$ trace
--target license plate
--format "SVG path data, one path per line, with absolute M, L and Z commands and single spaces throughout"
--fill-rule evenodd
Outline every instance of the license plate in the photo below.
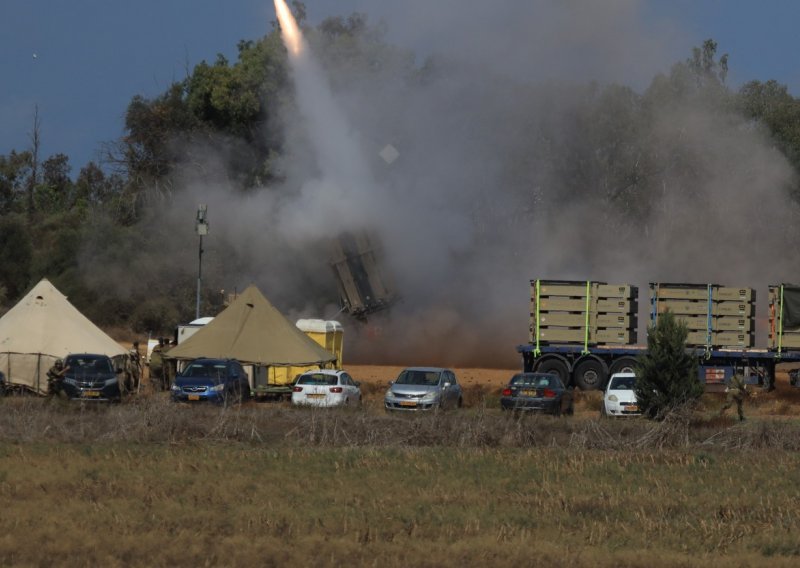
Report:
M 325 394 L 314 393 L 306 394 L 307 398 L 324 398 L 325 396 Z
M 636 412 L 639 410 L 638 406 L 634 405 L 630 405 L 625 407 L 625 410 L 629 412 Z
M 99 397 L 101 393 L 98 391 L 83 391 L 82 394 L 83 397 L 89 397 L 87 398 L 95 397 Z
M 398 403 L 400 406 L 409 407 L 416 407 L 417 405 L 417 403 L 413 401 L 402 401 Z
M 191 401 L 198 401 L 200 400 L 200 396 L 196 394 L 192 394 L 188 395 L 188 400 Z
M 535 397 L 536 395 L 536 391 L 534 390 L 521 390 L 520 393 L 521 396 Z

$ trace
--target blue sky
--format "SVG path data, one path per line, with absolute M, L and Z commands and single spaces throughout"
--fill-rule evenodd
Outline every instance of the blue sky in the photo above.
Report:
M 35 106 L 39 109 L 43 158 L 58 152 L 69 155 L 73 176 L 89 161 L 97 158 L 101 144 L 122 136 L 124 109 L 135 94 L 151 97 L 161 94 L 172 81 L 181 79 L 197 62 L 214 59 L 219 52 L 234 60 L 239 39 L 257 39 L 266 34 L 274 17 L 272 0 L 139 0 L 133 3 L 114 0 L 77 0 L 70 2 L 51 0 L 3 0 L 0 24 L 0 155 L 29 148 Z M 693 46 L 710 37 L 718 41 L 721 52 L 730 53 L 732 84 L 752 79 L 774 79 L 788 85 L 793 95 L 800 93 L 800 69 L 795 61 L 800 35 L 796 31 L 800 2 L 789 0 L 744 1 L 740 0 L 607 0 L 606 5 L 636 13 L 632 27 L 640 26 L 642 35 L 659 34 L 661 53 L 654 60 L 651 74 L 668 69 L 668 63 L 685 58 Z M 347 15 L 356 10 L 367 13 L 371 20 L 385 19 L 391 40 L 422 53 L 438 50 L 436 31 L 451 25 L 471 25 L 453 17 L 453 10 L 485 4 L 466 0 L 407 0 L 305 0 L 312 24 L 329 15 Z M 500 0 L 493 5 L 524 6 L 527 11 L 540 0 Z M 438 12 L 424 25 L 419 21 L 422 9 Z M 557 0 L 541 0 L 544 12 Z M 596 9 L 600 0 L 586 0 L 585 5 Z M 478 28 L 482 21 L 471 22 Z

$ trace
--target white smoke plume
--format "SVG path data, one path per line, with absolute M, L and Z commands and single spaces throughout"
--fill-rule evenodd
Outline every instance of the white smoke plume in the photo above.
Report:
M 605 91 L 602 85 L 616 82 L 644 92 L 652 78 L 689 54 L 691 47 L 672 25 L 644 26 L 641 2 L 511 2 L 477 3 L 412 1 L 379 4 L 391 39 L 418 46 L 433 72 L 420 60 L 377 57 L 366 67 L 339 61 L 310 45 L 291 57 L 295 103 L 284 106 L 285 152 L 281 163 L 285 186 L 233 198 L 232 183 L 210 160 L 202 176 L 186 173 L 187 192 L 177 195 L 174 211 L 189 211 L 196 202 L 208 202 L 212 232 L 207 245 L 211 254 L 234 256 L 238 286 L 254 282 L 290 317 L 334 317 L 337 300 L 323 242 L 343 230 L 366 227 L 377 231 L 383 241 L 386 264 L 404 301 L 371 325 L 382 333 L 367 335 L 356 323 L 348 327 L 348 356 L 357 361 L 459 365 L 514 366 L 518 360 L 514 347 L 528 340 L 530 278 L 593 280 L 639 285 L 645 304 L 647 282 L 693 282 L 756 287 L 760 293 L 759 316 L 766 315 L 765 284 L 798 280 L 797 254 L 792 246 L 798 212 L 785 192 L 795 173 L 762 131 L 733 112 L 695 104 L 654 106 L 643 125 L 589 111 L 628 97 L 625 91 Z M 594 164 L 629 164 L 638 177 L 625 184 L 591 170 Z M 389 143 L 400 152 L 390 164 L 378 155 Z M 593 145 L 594 128 L 609 146 Z

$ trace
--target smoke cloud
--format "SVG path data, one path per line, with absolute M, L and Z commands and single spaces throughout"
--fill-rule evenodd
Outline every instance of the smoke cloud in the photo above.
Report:
M 645 24 L 640 2 L 427 2 L 379 3 L 390 41 L 415 48 L 411 53 L 376 53 L 372 61 L 353 61 L 319 50 L 321 38 L 310 36 L 308 49 L 293 58 L 294 100 L 282 107 L 285 148 L 280 164 L 286 183 L 241 196 L 213 155 L 205 157 L 202 175 L 190 168 L 166 218 L 175 223 L 200 202 L 208 203 L 211 226 L 206 258 L 216 255 L 228 283 L 242 287 L 254 281 L 288 317 L 337 317 L 335 283 L 327 261 L 326 240 L 345 230 L 367 228 L 376 232 L 383 243 L 386 267 L 404 301 L 366 326 L 346 320 L 347 358 L 352 362 L 492 366 L 517 366 L 516 345 L 527 342 L 531 278 L 593 280 L 639 285 L 643 305 L 648 282 L 693 282 L 755 287 L 760 291 L 759 317 L 766 316 L 766 284 L 797 280 L 797 254 L 791 246 L 797 212 L 786 191 L 795 173 L 764 132 L 729 109 L 713 107 L 703 96 L 659 103 L 658 90 L 668 91 L 670 64 L 689 55 L 691 47 L 674 26 Z M 400 154 L 390 164 L 378 154 L 390 143 Z M 652 105 L 642 109 L 643 94 Z

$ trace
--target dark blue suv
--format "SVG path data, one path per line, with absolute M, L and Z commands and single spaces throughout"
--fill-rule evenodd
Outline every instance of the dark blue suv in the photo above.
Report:
M 242 365 L 234 359 L 218 359 L 203 358 L 193 360 L 186 367 L 175 379 L 171 387 L 171 397 L 175 402 L 209 401 L 221 403 L 232 402 L 241 402 L 250 398 L 250 387 L 248 377 Z

